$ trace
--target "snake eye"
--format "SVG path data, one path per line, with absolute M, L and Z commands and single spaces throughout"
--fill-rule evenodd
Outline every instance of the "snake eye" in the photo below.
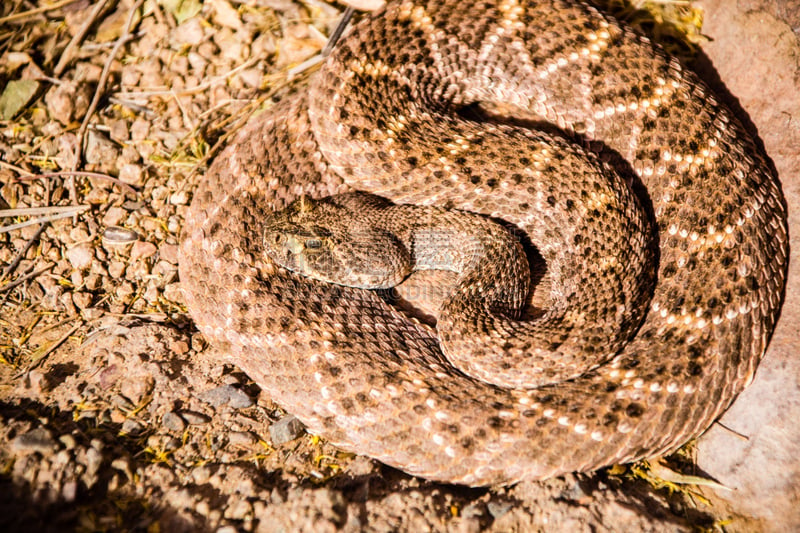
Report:
M 322 247 L 322 241 L 318 239 L 310 239 L 305 242 L 305 247 L 309 249 L 318 249 Z
M 279 233 L 278 233 L 273 236 L 273 240 L 274 244 L 278 245 L 281 244 L 284 240 L 284 235 Z

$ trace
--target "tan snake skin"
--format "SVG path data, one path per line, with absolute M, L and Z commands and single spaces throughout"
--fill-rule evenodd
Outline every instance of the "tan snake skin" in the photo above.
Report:
M 332 443 L 426 478 L 471 485 L 486 485 L 542 478 L 667 453 L 701 433 L 751 380 L 774 327 L 781 304 L 788 253 L 786 217 L 780 184 L 739 122 L 692 73 L 629 30 L 580 1 L 475 2 L 445 0 L 423 4 L 399 2 L 355 25 L 304 92 L 286 99 L 252 121 L 213 164 L 188 210 L 180 254 L 180 273 L 189 310 L 203 335 L 220 347 L 278 403 Z M 607 363 L 575 379 L 534 389 L 505 389 L 464 376 L 442 357 L 435 332 L 388 305 L 374 292 L 313 281 L 275 266 L 262 252 L 263 221 L 304 192 L 316 198 L 354 189 L 376 193 L 395 202 L 439 205 L 495 216 L 530 232 L 530 214 L 547 204 L 570 212 L 570 194 L 593 194 L 572 183 L 573 170 L 556 169 L 560 151 L 530 153 L 502 135 L 512 129 L 495 124 L 476 126 L 466 118 L 477 101 L 549 122 L 545 130 L 572 132 L 624 160 L 640 199 L 655 219 L 658 269 L 654 290 L 637 335 Z M 536 180 L 558 184 L 553 194 Z M 598 201 L 596 219 L 606 204 Z
M 395 287 L 416 272 L 453 272 L 456 278 L 437 308 L 436 332 L 442 352 L 451 364 L 469 376 L 502 387 L 532 388 L 576 378 L 612 358 L 636 332 L 648 304 L 655 272 L 655 248 L 643 235 L 653 234 L 645 213 L 625 181 L 561 139 L 553 138 L 515 137 L 515 130 L 503 130 L 505 144 L 534 161 L 550 160 L 558 170 L 555 176 L 542 175 L 528 181 L 531 197 L 569 198 L 571 203 L 538 201 L 525 224 L 531 241 L 544 254 L 550 275 L 547 302 L 526 315 L 532 270 L 521 241 L 500 224 L 479 215 L 432 206 L 400 205 L 360 192 L 332 196 L 318 200 L 302 197 L 265 224 L 264 253 L 280 266 L 314 279 L 353 287 L 380 289 Z M 481 169 L 483 177 L 508 175 L 521 167 L 513 154 Z M 488 125 L 474 123 L 470 137 L 488 139 Z M 390 292 L 386 300 L 399 304 Z M 483 150 L 475 146 L 471 156 Z

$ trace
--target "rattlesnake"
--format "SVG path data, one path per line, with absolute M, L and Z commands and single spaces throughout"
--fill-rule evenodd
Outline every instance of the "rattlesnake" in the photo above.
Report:
M 779 182 L 740 123 L 690 71 L 625 26 L 580 1 L 558 0 L 543 2 L 441 0 L 424 4 L 401 0 L 356 24 L 313 78 L 307 91 L 289 96 L 252 121 L 213 163 L 187 212 L 180 254 L 180 274 L 189 310 L 202 334 L 221 348 L 279 404 L 334 444 L 430 479 L 478 486 L 542 478 L 667 453 L 703 431 L 751 380 L 774 327 L 781 304 L 788 253 L 786 214 Z M 547 185 L 531 186 L 531 179 L 563 180 L 574 194 L 591 194 L 570 181 L 580 167 L 560 171 L 551 164 L 560 159 L 561 133 L 602 153 L 632 185 L 655 226 L 657 275 L 635 336 L 608 361 L 574 379 L 537 388 L 503 388 L 476 380 L 451 367 L 441 354 L 435 331 L 392 307 L 375 292 L 314 281 L 276 266 L 263 252 L 263 231 L 272 214 L 303 194 L 318 198 L 356 189 L 377 194 L 395 202 L 435 205 L 492 216 L 530 233 L 529 214 L 546 203 L 568 208 L 571 197 L 546 193 Z M 534 158 L 502 135 L 552 137 L 554 149 Z M 509 113 L 524 116 L 526 125 L 542 123 L 547 133 L 530 133 L 502 118 Z M 485 120 L 477 127 L 471 117 L 479 104 Z

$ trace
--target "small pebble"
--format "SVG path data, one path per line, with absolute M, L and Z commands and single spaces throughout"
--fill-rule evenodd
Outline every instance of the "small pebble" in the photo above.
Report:
M 228 438 L 229 444 L 233 445 L 242 446 L 249 446 L 255 444 L 257 440 L 250 432 L 233 431 L 228 434 Z
M 73 480 L 70 480 L 65 482 L 61 490 L 61 495 L 62 499 L 66 502 L 70 502 L 74 501 L 77 493 L 77 487 L 78 489 L 77 481 Z
M 86 277 L 85 282 L 85 288 L 90 291 L 95 291 L 100 289 L 102 285 L 103 279 L 99 274 L 93 273 Z
M 183 302 L 183 294 L 182 289 L 180 283 L 172 283 L 165 286 L 163 292 L 164 297 L 169 300 L 175 302 Z M 194 346 L 191 347 L 194 349 Z
M 245 499 L 241 498 L 231 497 L 229 500 L 229 505 L 225 508 L 224 516 L 232 520 L 244 520 L 248 515 L 252 516 L 253 510 L 252 505 Z
M 252 406 L 254 402 L 247 394 L 231 385 L 223 385 L 207 391 L 199 395 L 203 400 L 215 407 L 219 407 L 225 405 L 229 405 L 234 408 L 246 408 Z
M 81 310 L 86 309 L 90 307 L 94 299 L 92 295 L 88 293 L 84 292 L 77 292 L 73 294 L 73 301 L 76 306 Z
M 66 450 L 71 450 L 75 448 L 77 443 L 75 439 L 72 435 L 68 434 L 64 434 L 59 436 L 58 440 L 62 443 Z
M 122 143 L 126 142 L 129 138 L 129 133 L 127 121 L 120 119 L 111 119 L 109 122 L 109 132 L 112 140 L 117 142 Z
M 56 156 L 56 160 L 61 168 L 68 168 L 78 164 L 75 160 L 75 152 L 77 152 L 77 147 L 79 143 L 78 136 L 73 133 L 65 133 L 58 138 L 58 153 Z
M 88 164 L 101 166 L 111 164 L 115 162 L 119 154 L 119 148 L 103 134 L 97 131 L 90 129 L 88 133 L 84 158 Z
M 187 341 L 180 339 L 182 340 L 177 340 L 170 342 L 169 346 L 169 350 L 176 355 L 183 355 L 189 352 L 189 345 Z
M 207 344 L 205 339 L 201 333 L 196 333 L 192 335 L 191 341 L 191 345 L 192 349 L 199 352 L 205 349 Z M 181 288 L 177 287 L 178 292 Z M 177 285 L 176 283 L 172 285 Z
M 124 183 L 138 187 L 144 185 L 144 178 L 145 176 L 143 167 L 141 165 L 130 163 L 122 166 L 119 170 L 119 179 Z
M 63 470 L 69 465 L 73 462 L 72 459 L 74 454 L 68 450 L 61 450 L 49 459 L 49 463 L 52 468 L 58 470 Z
M 276 445 L 284 444 L 293 440 L 300 436 L 304 430 L 303 424 L 296 417 L 289 415 L 270 425 L 269 430 L 270 438 L 273 444 Z
M 356 477 L 369 475 L 374 473 L 377 469 L 376 463 L 367 457 L 359 455 L 355 457 L 349 465 L 348 469 L 352 476 Z
M 51 117 L 64 125 L 69 125 L 74 115 L 74 102 L 73 100 L 75 88 L 74 84 L 60 84 L 52 87 L 45 95 L 45 102 Z
M 487 505 L 487 509 L 489 513 L 494 519 L 498 519 L 510 511 L 512 506 L 510 502 L 498 502 L 490 501 Z
M 142 431 L 142 425 L 138 422 L 132 419 L 126 419 L 123 423 L 121 429 L 121 433 L 128 435 L 136 435 Z
M 195 512 L 202 516 L 208 517 L 210 512 L 210 508 L 209 504 L 205 500 L 201 500 L 196 504 L 195 508 Z
M 150 123 L 146 120 L 142 118 L 137 118 L 131 126 L 131 136 L 132 140 L 137 141 L 143 141 L 148 138 L 150 130 Z
M 138 241 L 133 244 L 130 255 L 132 261 L 139 259 L 145 259 L 150 257 L 154 255 L 158 250 L 155 244 L 145 241 Z
M 108 271 L 110 276 L 114 279 L 119 279 L 123 277 L 125 271 L 126 265 L 123 261 L 111 261 L 108 267 Z
M 205 38 L 205 34 L 199 17 L 192 17 L 175 28 L 171 33 L 170 44 L 175 48 L 180 48 L 186 45 L 199 45 Z
M 94 258 L 93 247 L 90 243 L 81 243 L 67 250 L 66 257 L 74 269 L 86 269 L 90 267 L 93 259 Z
M 116 226 L 124 222 L 128 216 L 128 212 L 124 209 L 118 206 L 112 206 L 108 208 L 108 209 L 102 219 L 103 224 L 107 226 Z
M 103 459 L 102 453 L 94 448 L 88 448 L 86 451 L 86 476 L 92 478 L 96 477 L 102 463 Z
M 200 425 L 208 423 L 211 419 L 209 416 L 199 413 L 192 411 L 181 411 L 180 414 L 183 419 L 189 424 L 194 425 Z
M 193 469 L 191 475 L 192 478 L 196 484 L 203 484 L 207 483 L 211 475 L 210 469 L 205 466 L 200 466 Z
M 243 25 L 240 15 L 237 9 L 228 2 L 224 0 L 218 0 L 213 2 L 214 10 L 213 20 L 219 24 L 235 30 L 241 29 Z
M 12 440 L 11 445 L 12 451 L 18 453 L 30 453 L 37 452 L 45 456 L 49 456 L 58 449 L 58 445 L 49 431 L 43 428 L 37 428 L 18 436 Z
M 178 246 L 174 244 L 168 244 L 166 243 L 159 246 L 160 258 L 173 264 L 176 265 L 178 264 Z
M 190 198 L 188 192 L 183 190 L 179 190 L 172 194 L 169 198 L 169 203 L 173 205 L 184 205 L 188 204 Z

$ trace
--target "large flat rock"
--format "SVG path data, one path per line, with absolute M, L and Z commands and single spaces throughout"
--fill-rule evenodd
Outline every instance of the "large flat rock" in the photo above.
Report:
M 712 40 L 702 46 L 727 89 L 734 95 L 756 129 L 779 174 L 788 205 L 791 244 L 790 269 L 782 315 L 767 353 L 750 388 L 743 393 L 724 417 L 701 438 L 698 444 L 698 463 L 703 470 L 733 491 L 717 491 L 718 495 L 729 502 L 733 511 L 754 518 L 765 531 L 791 531 L 800 529 L 800 359 L 800 225 L 800 47 L 796 28 L 800 28 L 800 6 L 795 2 L 768 0 L 706 0 L 698 3 L 707 10 L 703 31 Z

